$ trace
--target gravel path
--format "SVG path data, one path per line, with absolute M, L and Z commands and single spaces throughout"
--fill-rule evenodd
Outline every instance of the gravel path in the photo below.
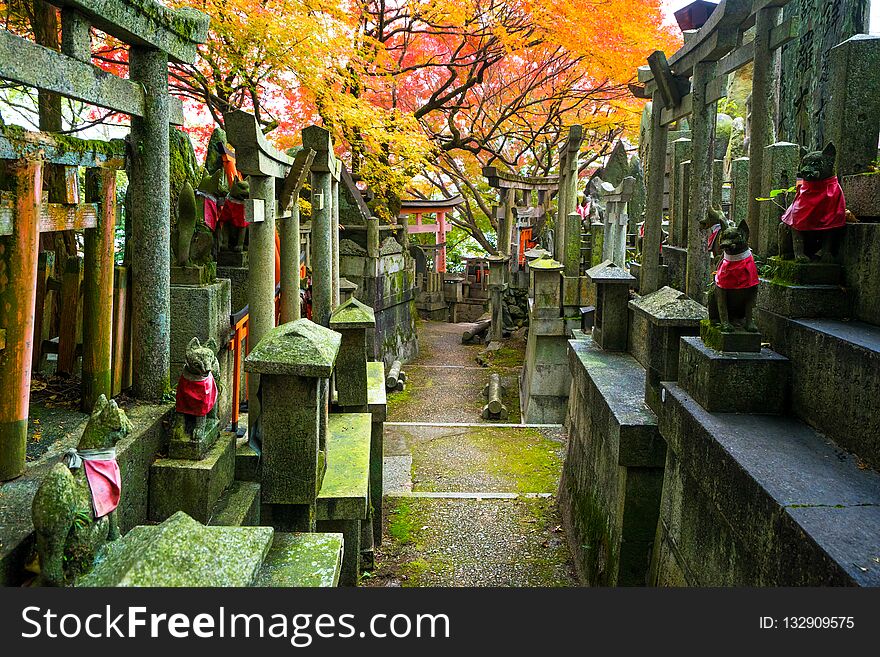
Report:
M 577 586 L 555 499 L 555 494 L 564 457 L 566 436 L 560 427 L 492 426 L 481 419 L 482 391 L 491 371 L 498 371 L 508 389 L 504 399 L 511 412 L 510 424 L 519 421 L 518 378 L 525 346 L 523 339 L 507 341 L 487 369 L 476 362 L 485 347 L 461 344 L 461 333 L 470 325 L 424 322 L 419 323 L 420 358 L 404 367 L 408 377 L 406 392 L 389 395 L 389 412 L 385 432 L 385 540 L 377 550 L 377 568 L 363 579 L 363 586 Z M 472 499 L 478 493 L 509 495 L 510 499 Z M 440 423 L 463 423 L 459 426 L 435 426 Z

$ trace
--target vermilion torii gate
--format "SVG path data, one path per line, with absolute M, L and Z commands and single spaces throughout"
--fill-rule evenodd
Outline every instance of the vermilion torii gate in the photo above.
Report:
M 410 199 L 401 201 L 400 219 L 407 221 L 407 234 L 424 233 L 434 233 L 434 242 L 438 247 L 435 265 L 437 273 L 446 272 L 446 234 L 452 230 L 452 225 L 447 222 L 447 216 L 459 205 L 465 201 L 459 194 L 451 198 L 436 200 Z M 422 223 L 422 214 L 433 214 L 437 217 L 435 223 Z M 407 220 L 410 215 L 415 215 L 416 223 L 412 224 Z

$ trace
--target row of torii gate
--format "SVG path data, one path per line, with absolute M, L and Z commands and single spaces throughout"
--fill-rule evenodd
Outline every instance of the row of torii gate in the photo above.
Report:
M 601 260 L 609 260 L 621 267 L 625 265 L 627 238 L 634 228 L 628 213 L 628 203 L 634 194 L 637 182 L 633 176 L 627 176 L 617 185 L 605 182 L 597 175 L 592 178 L 584 195 L 585 203 L 581 205 L 578 184 L 580 173 L 578 154 L 583 140 L 583 126 L 570 126 L 568 136 L 560 151 L 559 176 L 527 176 L 511 173 L 492 166 L 483 167 L 482 173 L 491 188 L 498 190 L 499 203 L 494 209 L 497 228 L 497 255 L 510 260 L 511 270 L 515 272 L 524 269 L 526 262 L 525 252 L 536 246 L 550 214 L 550 202 L 554 197 L 558 200 L 555 226 L 542 241 L 550 255 L 565 266 L 566 276 L 581 276 L 584 268 L 581 237 L 585 222 L 600 221 L 603 225 Z M 441 200 L 415 199 L 402 201 L 400 220 L 406 225 L 408 234 L 434 234 L 434 244 L 421 248 L 435 251 L 434 271 L 444 274 L 447 270 L 447 236 L 454 226 L 450 218 L 456 207 L 465 201 L 459 195 Z M 434 215 L 434 222 L 423 222 L 423 215 Z

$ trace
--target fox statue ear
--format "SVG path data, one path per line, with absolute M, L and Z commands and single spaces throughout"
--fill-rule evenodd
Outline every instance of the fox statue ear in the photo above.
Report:
M 738 225 L 738 229 L 743 236 L 744 241 L 748 244 L 750 232 L 749 227 L 747 221 L 743 218 Z
M 810 151 L 805 147 L 804 146 L 800 146 L 800 159 L 802 160 L 808 155 Z
M 829 142 L 823 150 L 823 156 L 832 159 L 836 159 L 836 148 L 833 143 Z

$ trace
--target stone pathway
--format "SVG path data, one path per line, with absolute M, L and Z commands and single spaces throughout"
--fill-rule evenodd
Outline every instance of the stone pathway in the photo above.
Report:
M 389 418 L 385 431 L 385 522 L 384 543 L 378 550 L 376 570 L 363 579 L 364 586 L 575 586 L 576 582 L 556 504 L 556 492 L 565 451 L 565 434 L 559 426 L 523 426 L 516 423 L 519 415 L 517 380 L 525 346 L 521 340 L 512 339 L 494 353 L 490 367 L 481 367 L 475 360 L 484 347 L 460 344 L 460 336 L 469 325 L 425 322 L 419 323 L 420 358 L 404 368 L 408 376 L 407 391 L 389 395 Z M 490 423 L 480 418 L 481 392 L 492 370 L 499 372 L 508 388 L 504 401 L 513 412 L 508 423 Z

